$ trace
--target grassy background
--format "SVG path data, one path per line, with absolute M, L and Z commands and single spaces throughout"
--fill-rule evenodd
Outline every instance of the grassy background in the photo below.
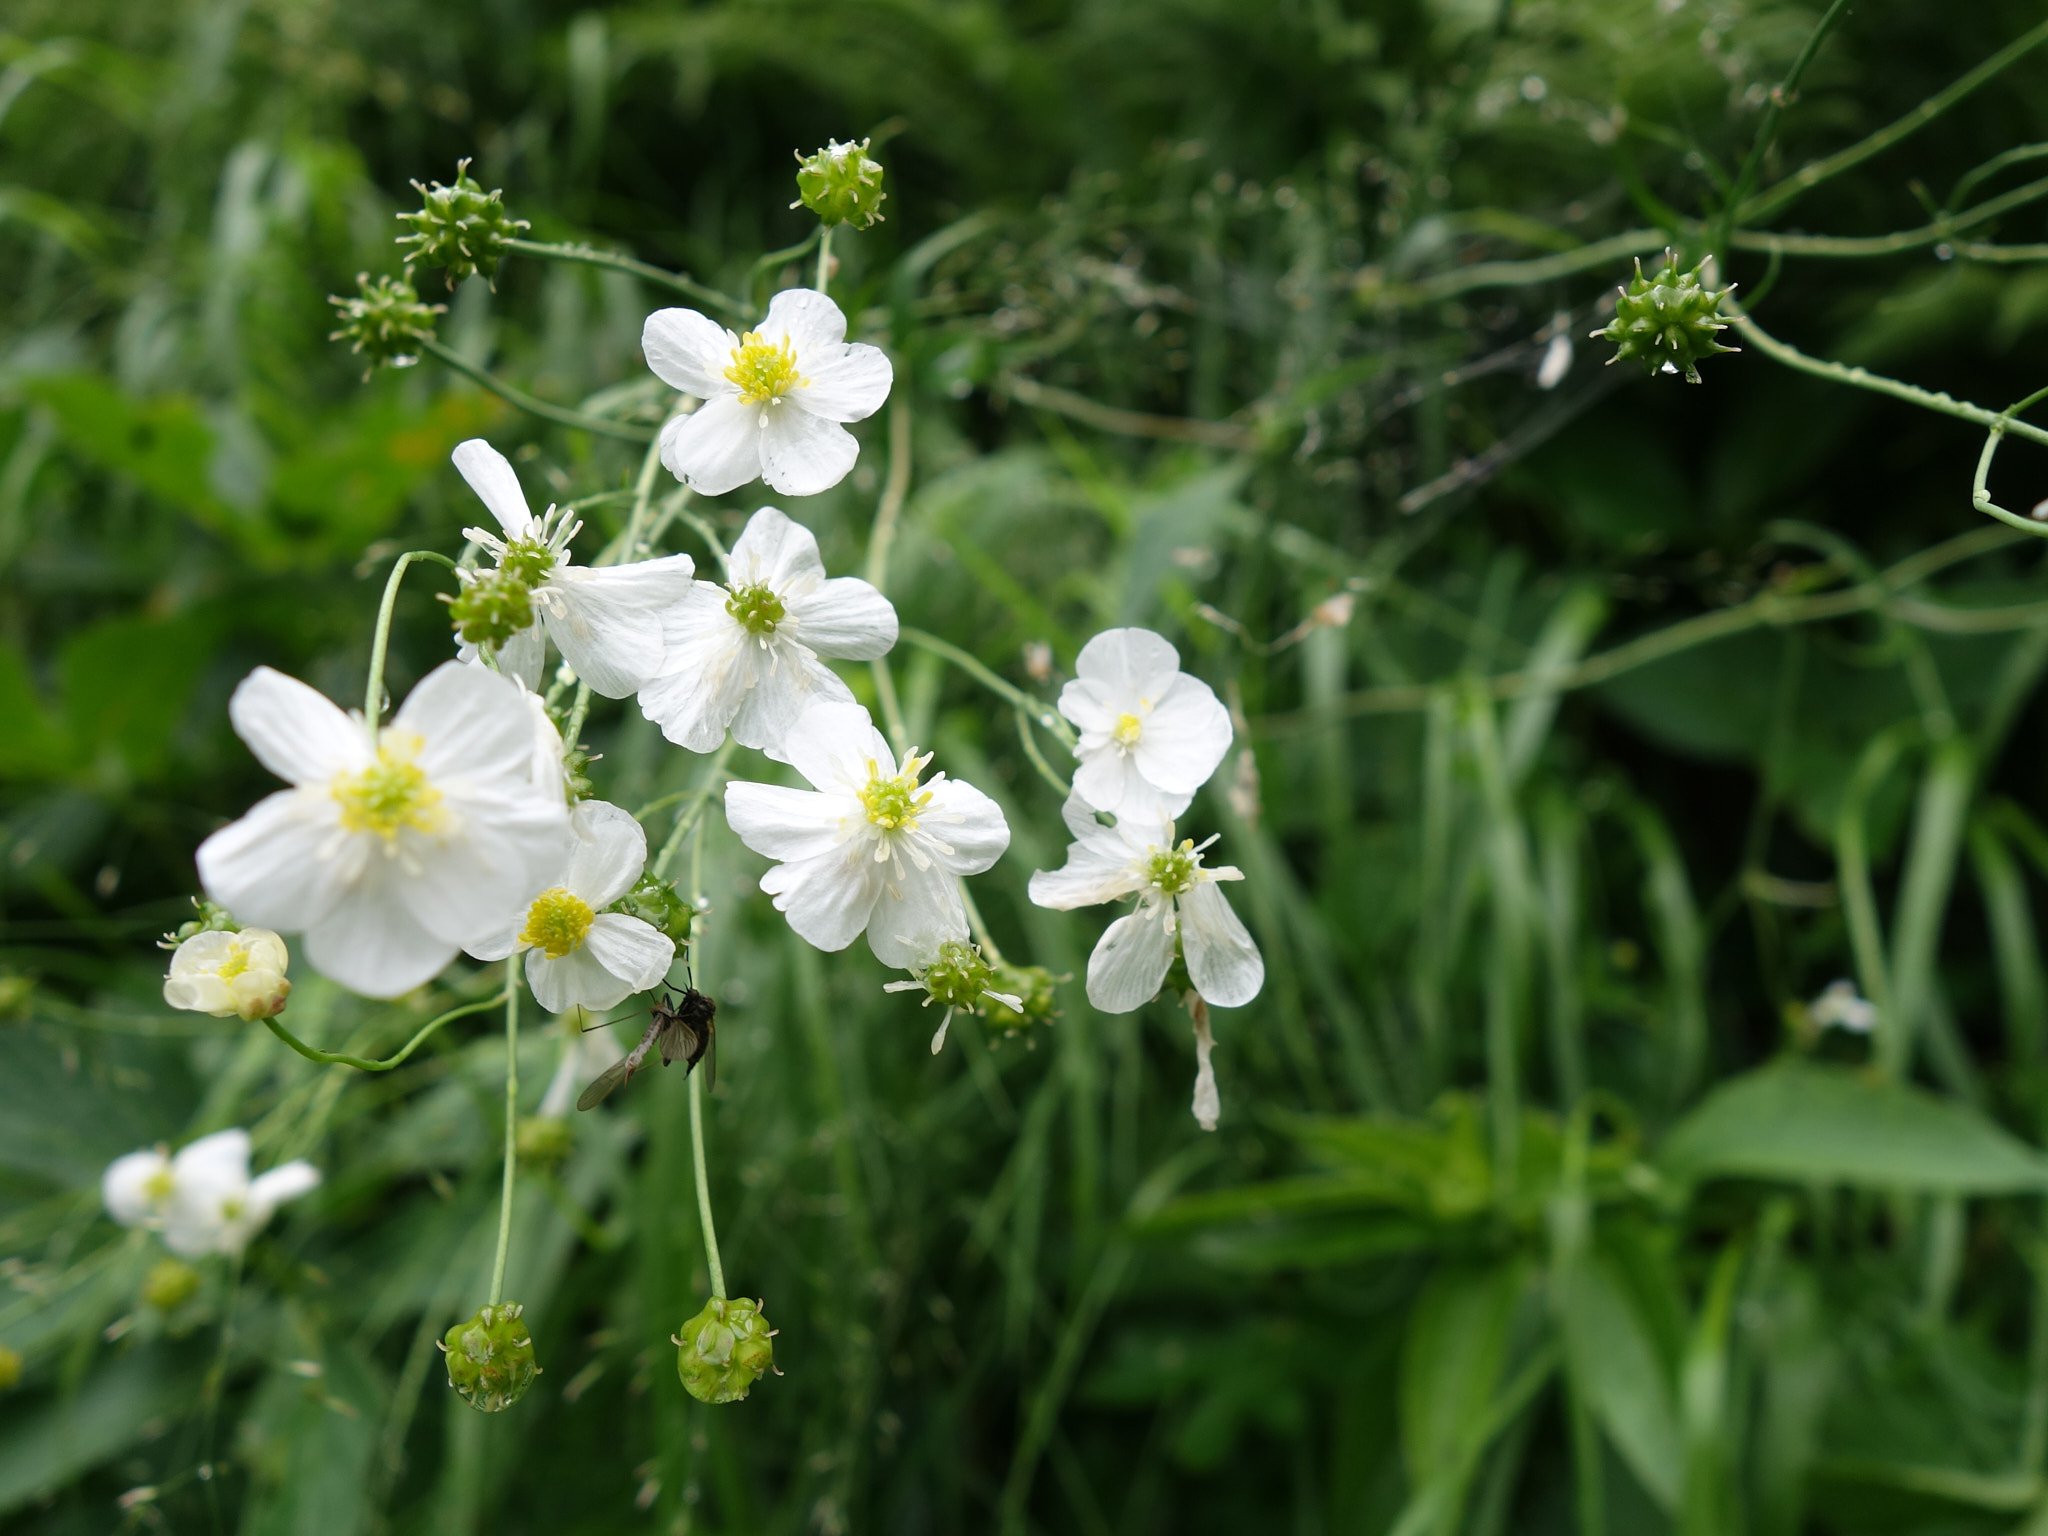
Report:
M 27 1364 L 0 1406 L 0 1512 L 12 1530 L 735 1531 L 1993 1532 L 2048 1529 L 2048 1343 L 2040 1195 L 2048 1186 L 2048 994 L 2036 945 L 2047 614 L 2036 552 L 1969 510 L 1974 429 L 1741 357 L 1712 359 L 1700 388 L 1578 362 L 1555 392 L 1531 382 L 1553 316 L 1581 338 L 1626 261 L 1490 288 L 1462 270 L 1714 213 L 1816 8 L 1751 0 L 722 3 L 609 7 L 15 0 L 0 51 L 0 1336 Z M 1194 1129 L 1184 1015 L 1094 1016 L 1075 983 L 1030 1048 L 961 1025 L 945 1057 L 864 950 L 824 958 L 793 940 L 715 814 L 700 853 L 714 916 L 699 975 L 722 1004 L 710 1143 L 727 1272 L 776 1322 L 782 1376 L 728 1409 L 685 1399 L 665 1339 L 705 1294 L 678 1075 L 656 1074 L 577 1126 L 568 1160 L 523 1180 L 512 1272 L 547 1374 L 515 1411 L 487 1420 L 446 1392 L 431 1339 L 480 1300 L 494 1227 L 503 1051 L 489 1022 L 463 1023 L 389 1078 L 312 1067 L 258 1032 L 162 1010 L 153 937 L 179 920 L 197 840 L 270 786 L 225 725 L 226 694 L 259 661 L 355 698 L 382 571 L 400 548 L 457 549 L 476 508 L 446 453 L 479 432 L 513 454 L 532 493 L 568 501 L 630 483 L 636 450 L 536 423 L 433 364 L 362 381 L 324 298 L 396 266 L 394 214 L 465 154 L 541 239 L 591 239 L 760 299 L 800 273 L 749 270 L 801 236 L 790 150 L 885 134 L 888 223 L 839 242 L 841 303 L 897 360 L 896 396 L 846 483 L 796 506 L 836 570 L 859 569 L 899 422 L 913 475 L 889 586 L 902 614 L 1026 687 L 1025 644 L 1048 641 L 1060 668 L 1104 624 L 1159 627 L 1249 724 L 1187 823 L 1252 877 L 1233 891 L 1270 964 L 1264 995 L 1218 1021 L 1223 1130 Z M 1925 243 L 1881 260 L 1730 258 L 1764 325 L 1805 347 L 1999 408 L 2038 385 L 2048 280 L 2029 264 L 1942 258 Z M 264 1162 L 309 1155 L 329 1181 L 171 1318 L 136 1300 L 154 1251 L 98 1216 L 98 1172 L 125 1150 L 249 1124 Z M 1762 168 L 1768 184 L 1905 112 L 2039 20 L 2020 0 L 1933 8 L 1874 0 L 1826 41 Z M 639 322 L 665 298 L 630 278 L 520 259 L 450 295 L 441 337 L 474 363 L 564 403 L 640 380 Z M 1023 882 L 1060 855 L 1055 799 L 1022 757 L 1008 706 L 907 647 L 894 673 L 918 739 L 1005 804 L 1016 840 L 977 892 L 1007 953 L 1077 976 L 1107 914 L 1034 910 Z M 2048 136 L 2041 60 L 2029 56 L 1899 146 L 1822 185 L 1765 227 L 1864 236 L 1922 225 L 1972 165 Z M 490 979 L 455 971 L 428 997 L 374 1009 L 302 974 L 289 1017 L 302 1036 L 376 1052 Z M 599 793 L 632 808 L 695 786 L 703 766 L 610 704 L 593 716 Z M 1796 1005 L 1842 974 L 1888 1004 L 1879 1045 L 1805 1029 Z M 447 655 L 442 610 L 425 572 L 400 603 L 393 695 Z M 1852 611 L 1806 600 L 1938 548 Z M 2035 501 L 2035 450 L 2012 446 L 1992 485 L 2008 506 Z M 565 1040 L 529 1030 L 521 1075 L 536 1102 Z M 1638 636 L 1676 634 L 1653 662 L 1573 669 Z M 2034 241 L 2042 215 L 2024 206 L 1970 238 Z M 1339 591 L 1351 618 L 1269 648 Z M 760 495 L 695 508 L 730 536 Z

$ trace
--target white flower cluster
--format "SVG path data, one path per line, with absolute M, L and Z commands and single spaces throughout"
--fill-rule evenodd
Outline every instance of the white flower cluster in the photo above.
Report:
M 246 1130 L 230 1129 L 199 1138 L 171 1157 L 163 1146 L 125 1155 L 110 1165 L 102 1177 L 101 1196 L 108 1214 L 121 1225 L 158 1231 L 169 1250 L 185 1259 L 214 1254 L 237 1255 L 283 1203 L 307 1193 L 320 1184 L 321 1174 L 306 1161 L 293 1161 L 251 1179 L 249 1169 L 251 1142 Z

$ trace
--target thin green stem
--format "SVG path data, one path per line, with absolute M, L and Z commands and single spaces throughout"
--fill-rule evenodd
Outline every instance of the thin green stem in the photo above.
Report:
M 1722 220 L 1717 245 L 1724 250 L 1742 207 L 1750 198 L 1760 172 L 1763 158 L 1775 138 L 1780 115 L 1794 97 L 1798 82 L 1813 59 L 1826 35 L 1831 31 L 1846 7 L 1848 0 L 1834 0 L 1818 22 L 1781 82 L 1771 93 L 1756 135 L 1739 173 Z
M 2013 165 L 2048 157 L 2048 144 L 2034 143 L 2014 147 L 1990 158 L 1962 176 L 1943 204 L 1944 208 L 1953 208 L 1979 185 Z
M 957 884 L 964 910 L 971 930 L 986 959 L 995 964 L 1005 964 L 1001 951 L 993 937 L 964 879 Z
M 1866 803 L 1908 746 L 1922 735 L 1918 722 L 1901 722 L 1872 739 L 1859 760 L 1843 797 L 1835 828 L 1838 886 L 1862 993 L 1878 1010 L 1878 1030 L 1887 1037 L 1898 1028 L 1892 1012 L 1889 969 L 1875 895 L 1871 884 L 1865 820 Z M 1880 1049 L 1880 1060 L 1890 1053 Z
M 582 729 L 588 710 L 592 691 L 588 683 L 579 680 L 578 689 L 569 714 L 562 728 L 563 747 L 565 754 L 576 750 Z
M 381 715 L 384 695 L 383 676 L 388 648 L 389 633 L 397 597 L 405 570 L 415 560 L 432 560 L 455 570 L 455 564 L 444 555 L 431 551 L 407 551 L 399 556 L 388 579 L 379 607 L 373 639 L 366 690 L 364 712 L 365 723 L 374 738 Z
M 1033 728 L 1034 716 L 1021 706 L 1015 710 L 1020 741 L 1025 755 L 1046 782 L 1058 792 L 1063 800 L 1071 794 L 1071 783 L 1054 770 L 1038 745 Z
M 795 245 L 765 254 L 757 259 L 749 268 L 746 281 L 747 292 L 750 296 L 754 294 L 756 284 L 765 276 L 784 264 L 797 260 L 807 254 L 820 239 L 823 229 L 821 224 Z
M 893 675 L 886 658 L 876 658 L 870 664 L 877 695 L 877 701 L 883 717 L 885 732 L 894 750 L 900 757 L 910 747 L 907 724 L 893 680 Z
M 688 794 L 686 802 L 678 812 L 673 828 L 653 864 L 652 873 L 658 879 L 666 878 L 670 866 L 683 841 L 700 821 L 711 795 L 716 788 L 735 744 L 730 735 L 708 762 L 701 783 Z
M 907 499 L 912 467 L 912 423 L 911 408 L 906 397 L 900 392 L 892 403 L 889 427 L 889 445 L 890 455 L 888 477 L 878 506 L 869 544 L 866 580 L 880 592 L 887 592 L 888 558 L 903 507 Z
M 463 1005 L 440 1015 L 426 1024 L 393 1056 L 378 1061 L 344 1053 L 323 1051 L 308 1045 L 274 1018 L 263 1021 L 273 1034 L 301 1056 L 316 1063 L 348 1065 L 362 1071 L 381 1072 L 392 1070 L 401 1065 L 429 1038 L 447 1024 L 457 1019 L 494 1008 L 507 1001 L 506 995 L 501 993 L 485 1000 Z
M 746 306 L 740 301 L 685 274 L 675 273 L 623 255 L 565 243 L 546 243 L 514 238 L 505 242 L 505 249 L 539 259 L 593 266 L 627 273 L 741 317 L 747 314 Z
M 1766 251 L 1788 255 L 1830 258 L 1865 258 L 1887 256 L 1952 240 L 1958 233 L 2048 196 L 2048 178 L 2041 178 L 1955 214 L 1946 215 L 1925 225 L 1880 236 L 1857 237 L 1783 234 L 1742 229 L 1733 231 L 1727 242 L 1737 249 Z
M 504 1145 L 504 1165 L 499 1226 L 488 1304 L 495 1307 L 502 1301 L 511 1227 L 516 1170 L 516 1149 L 518 1074 L 517 1068 L 519 967 L 522 956 L 515 954 L 506 960 L 506 1054 L 507 1076 Z
M 723 1300 L 727 1295 L 709 1191 L 701 1106 L 702 1080 L 692 1068 L 688 1081 L 689 1089 L 690 1124 L 698 1208 L 712 1293 L 715 1298 Z
M 2008 408 L 1990 428 L 1976 468 L 1972 486 L 1972 504 L 1978 510 L 2036 537 L 2048 537 L 2048 527 L 2032 518 L 2004 509 L 1991 500 L 1988 490 L 1988 477 L 1993 460 L 2011 419 L 2018 413 L 2048 396 L 2047 387 Z
M 728 558 L 728 553 L 712 524 L 702 516 L 686 509 L 678 509 L 677 516 L 691 527 L 704 541 L 719 563 L 722 572 Z
M 904 627 L 899 630 L 900 639 L 949 661 L 1030 716 L 1031 720 L 1071 749 L 1076 741 L 1070 726 L 1052 709 L 1043 702 L 1006 681 L 969 653 L 933 635 L 911 627 Z
M 818 252 L 815 287 L 821 293 L 829 293 L 829 280 L 831 273 L 831 250 L 832 230 L 830 226 L 821 225 L 818 240 Z
M 424 337 L 420 343 L 421 348 L 446 366 L 462 374 L 515 407 L 556 424 L 622 440 L 644 443 L 656 436 L 655 429 L 594 416 L 535 397 L 478 367 L 434 337 Z

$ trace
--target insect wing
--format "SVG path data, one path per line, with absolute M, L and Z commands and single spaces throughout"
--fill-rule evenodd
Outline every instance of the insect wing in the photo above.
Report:
M 632 1069 L 632 1057 L 622 1057 L 590 1083 L 578 1098 L 576 1107 L 580 1111 L 590 1110 L 601 1103 L 629 1077 Z

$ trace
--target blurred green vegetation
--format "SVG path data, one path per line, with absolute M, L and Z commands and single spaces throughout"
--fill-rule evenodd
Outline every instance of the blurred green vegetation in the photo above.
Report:
M 1585 337 L 1628 259 L 1575 253 L 1637 228 L 1705 250 L 1818 6 L 1751 0 L 868 0 L 426 7 L 381 0 L 14 0 L 0 35 L 0 1332 L 26 1370 L 0 1400 L 0 1517 L 16 1531 L 787 1531 L 1963 1533 L 2048 1530 L 2048 987 L 2039 953 L 2048 600 L 2036 547 L 1970 508 L 1978 429 L 1743 356 L 1708 359 L 1699 388 L 1613 368 Z M 807 275 L 755 259 L 803 239 L 790 152 L 873 132 L 890 175 L 886 223 L 834 243 L 854 333 L 892 348 L 897 392 L 846 483 L 796 506 L 836 570 L 858 570 L 899 433 L 913 474 L 889 584 L 902 615 L 1029 689 L 1025 646 L 1048 642 L 1057 670 L 1104 624 L 1157 626 L 1241 713 L 1240 745 L 1187 820 L 1250 876 L 1233 891 L 1268 957 L 1265 994 L 1218 1021 L 1223 1130 L 1194 1129 L 1185 1017 L 1092 1015 L 1075 981 L 1039 1039 L 992 1042 L 967 1018 L 944 1057 L 863 949 L 825 958 L 793 940 L 715 814 L 701 856 L 715 912 L 697 974 L 722 1007 L 709 1140 L 728 1274 L 767 1305 L 785 1375 L 716 1410 L 682 1396 L 667 1339 L 705 1296 L 679 1074 L 656 1073 L 576 1123 L 565 1161 L 523 1171 L 511 1273 L 546 1374 L 514 1411 L 484 1419 L 447 1392 L 433 1340 L 477 1302 L 494 1230 L 503 1052 L 489 1020 L 461 1023 L 386 1077 L 312 1066 L 250 1027 L 166 1013 L 153 938 L 180 920 L 196 841 L 271 786 L 226 726 L 226 694 L 258 662 L 356 698 L 378 584 L 402 548 L 458 549 L 476 510 L 446 454 L 481 433 L 513 455 L 530 490 L 568 502 L 630 484 L 637 448 L 527 418 L 435 362 L 362 380 L 326 299 L 399 267 L 396 214 L 465 155 L 541 240 L 588 240 L 759 300 Z M 1763 325 L 1804 348 L 1999 409 L 2040 385 L 2048 269 L 1974 248 L 2046 239 L 2038 203 L 1953 230 L 1943 216 L 2025 186 L 2048 125 L 2047 52 L 2028 53 L 1892 147 L 1740 222 L 1768 235 L 1934 233 L 1874 257 L 1737 243 L 1724 268 Z M 419 277 L 453 352 L 548 401 L 631 414 L 643 315 L 671 298 L 625 273 L 510 257 L 493 289 Z M 262 1163 L 309 1156 L 328 1182 L 168 1317 L 139 1299 L 158 1250 L 100 1216 L 97 1176 L 119 1153 L 248 1124 Z M 1895 120 L 2039 23 L 2038 5 L 1860 5 L 1825 39 L 1757 169 L 1765 190 Z M 913 735 L 1006 806 L 1013 851 L 976 889 L 1007 953 L 1077 975 L 1105 915 L 1031 908 L 1024 880 L 1061 855 L 1055 799 L 1023 758 L 1009 706 L 910 646 L 893 659 Z M 288 1018 L 306 1039 L 373 1054 L 491 981 L 456 969 L 425 997 L 375 1008 L 301 971 Z M 705 771 L 626 707 L 593 715 L 598 792 L 631 808 L 692 789 Z M 419 572 L 400 604 L 393 695 L 449 654 L 444 610 Z M 1848 975 L 1885 1010 L 1876 1041 L 1815 1029 L 1803 1001 Z M 567 1042 L 530 1031 L 520 1076 L 536 1102 Z M 2031 506 L 2039 460 L 2016 444 L 1992 490 Z M 753 489 L 695 509 L 728 535 L 762 497 Z M 1553 390 L 1533 378 L 1556 333 L 1577 359 Z

